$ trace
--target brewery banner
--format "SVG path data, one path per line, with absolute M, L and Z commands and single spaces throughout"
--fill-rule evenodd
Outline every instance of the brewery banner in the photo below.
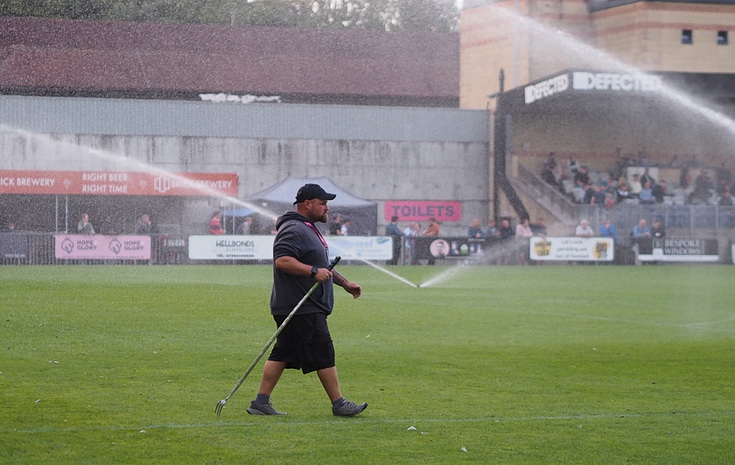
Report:
M 198 235 L 189 237 L 189 259 L 194 260 L 271 260 L 273 256 L 273 246 L 274 236 L 268 235 Z M 329 236 L 327 238 L 331 259 L 338 255 L 345 260 L 353 259 L 372 260 L 389 260 L 392 255 L 392 238 L 384 236 L 357 236 L 339 237 Z
M 529 256 L 532 260 L 543 261 L 590 261 L 611 262 L 614 258 L 614 242 L 612 238 L 602 237 L 532 237 L 530 240 L 530 251 Z
M 238 196 L 238 176 L 234 173 L 169 173 L 161 171 L 143 172 L 81 171 L 48 171 L 0 170 L 0 194 L 80 195 L 122 195 L 151 196 Z
M 635 240 L 638 245 L 638 260 L 643 261 L 672 262 L 719 262 L 718 241 L 713 239 L 673 238 L 643 238 Z

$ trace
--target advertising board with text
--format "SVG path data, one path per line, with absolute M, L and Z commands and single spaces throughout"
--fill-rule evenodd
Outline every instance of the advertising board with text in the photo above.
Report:
M 592 261 L 611 262 L 614 258 L 614 242 L 612 238 L 600 237 L 537 237 L 530 238 L 530 245 L 529 256 L 532 260 L 543 261 Z
M 140 235 L 120 236 L 90 235 L 70 235 L 63 234 L 54 236 L 55 242 L 55 258 L 60 259 L 88 259 L 111 260 L 147 260 L 151 258 L 151 240 L 149 236 Z

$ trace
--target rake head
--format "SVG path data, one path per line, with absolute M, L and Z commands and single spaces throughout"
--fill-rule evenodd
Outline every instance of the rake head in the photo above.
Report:
M 219 401 L 216 406 L 215 408 L 215 412 L 217 416 L 220 416 L 221 412 L 227 401 L 227 399 L 222 399 L 224 400 Z

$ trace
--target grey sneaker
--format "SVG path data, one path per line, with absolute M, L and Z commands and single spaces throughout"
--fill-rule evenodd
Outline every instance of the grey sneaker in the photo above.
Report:
M 336 416 L 351 417 L 357 415 L 367 408 L 368 404 L 367 403 L 359 404 L 347 400 L 339 407 L 333 407 L 333 415 Z
M 286 415 L 286 412 L 279 412 L 273 407 L 271 402 L 265 403 L 257 403 L 254 401 L 252 401 L 250 407 L 246 409 L 248 413 L 254 415 Z

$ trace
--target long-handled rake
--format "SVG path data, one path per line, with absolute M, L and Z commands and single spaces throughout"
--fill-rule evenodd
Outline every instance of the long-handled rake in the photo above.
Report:
M 215 413 L 219 416 L 226 403 L 230 398 L 238 389 L 260 360 L 265 353 L 305 301 L 310 297 L 320 284 L 318 280 L 308 291 L 296 305 L 287 316 L 255 358 L 229 394 L 226 398 L 218 402 L 215 408 Z M 328 267 L 329 271 L 333 269 L 342 258 L 338 255 L 330 264 Z

